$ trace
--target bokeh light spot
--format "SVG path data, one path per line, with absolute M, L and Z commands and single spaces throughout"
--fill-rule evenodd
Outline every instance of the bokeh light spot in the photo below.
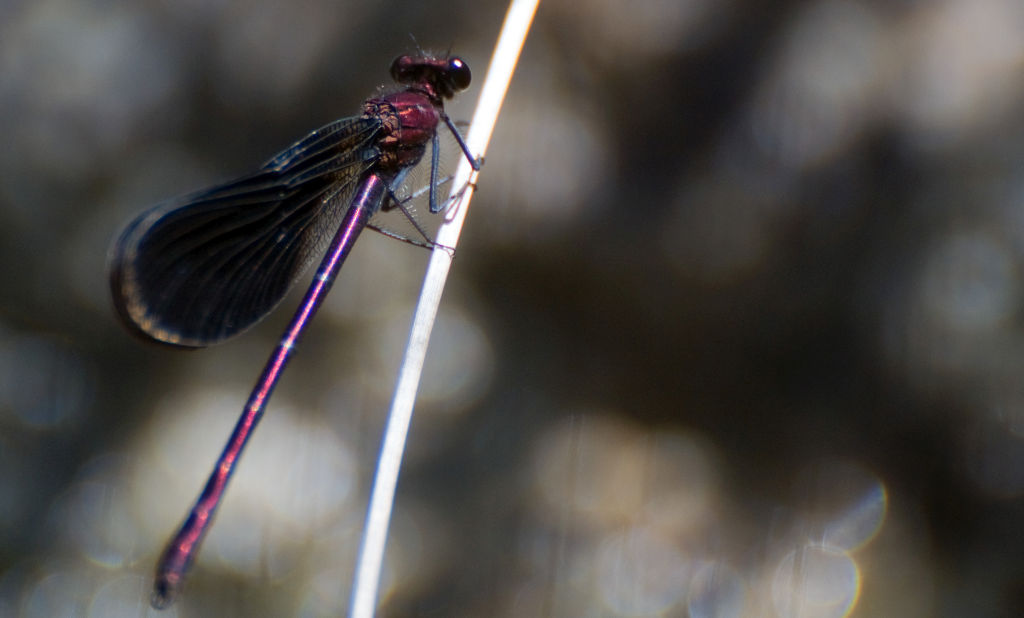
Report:
M 782 618 L 841 618 L 848 615 L 855 603 L 859 592 L 859 573 L 855 562 L 843 551 L 830 547 L 814 544 L 809 544 L 788 554 L 778 563 L 772 585 L 772 596 L 777 614 Z

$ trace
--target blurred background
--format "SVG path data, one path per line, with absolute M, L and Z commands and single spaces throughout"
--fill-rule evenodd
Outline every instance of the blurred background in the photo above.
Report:
M 1024 611 L 1024 8 L 1019 0 L 550 0 L 542 4 L 486 161 L 436 327 L 397 498 L 380 601 L 381 616 L 1015 616 Z M 455 119 L 469 119 L 506 6 L 501 1 L 312 1 L 5 0 L 0 9 L 0 616 L 146 616 L 154 560 L 197 494 L 299 295 L 238 341 L 191 354 L 149 345 L 130 337 L 113 316 L 105 273 L 106 251 L 123 222 L 154 203 L 248 172 L 315 127 L 359 112 L 362 100 L 386 87 L 392 57 L 422 47 L 460 54 L 474 70 L 475 85 L 447 108 Z M 367 232 L 305 338 L 244 458 L 181 598 L 164 616 L 332 616 L 346 612 L 375 453 L 428 252 Z

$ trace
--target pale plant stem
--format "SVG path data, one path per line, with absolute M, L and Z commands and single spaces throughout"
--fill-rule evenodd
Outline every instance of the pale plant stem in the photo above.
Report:
M 354 618 L 370 618 L 375 612 L 384 552 L 398 478 L 416 394 L 424 364 L 427 346 L 436 317 L 443 289 L 462 227 L 478 174 L 464 157 L 451 184 L 453 195 L 461 191 L 437 234 L 437 247 L 432 253 L 415 313 L 405 355 L 399 371 L 393 400 L 385 430 L 367 513 L 367 517 L 353 583 L 350 614 Z M 490 63 L 466 140 L 469 150 L 481 159 L 484 155 L 539 0 L 512 0 Z

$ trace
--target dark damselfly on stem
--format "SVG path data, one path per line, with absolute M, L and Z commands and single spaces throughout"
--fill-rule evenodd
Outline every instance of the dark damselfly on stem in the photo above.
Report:
M 431 173 L 428 191 L 431 212 L 439 212 L 443 206 L 437 195 L 438 125 L 444 123 L 477 171 L 479 164 L 444 111 L 442 102 L 470 85 L 470 68 L 458 57 L 406 56 L 394 60 L 390 75 L 405 89 L 364 102 L 362 115 L 335 121 L 313 132 L 273 158 L 253 174 L 159 206 L 141 215 L 128 224 L 113 247 L 110 278 L 115 306 L 128 327 L 141 336 L 174 346 L 196 348 L 218 343 L 242 333 L 272 311 L 313 259 L 326 250 L 312 283 L 274 352 L 269 358 L 217 463 L 198 499 L 158 562 L 152 602 L 157 609 L 169 606 L 175 598 L 210 526 L 239 458 L 304 330 L 318 309 L 360 233 L 383 207 L 404 208 L 394 191 L 430 148 Z

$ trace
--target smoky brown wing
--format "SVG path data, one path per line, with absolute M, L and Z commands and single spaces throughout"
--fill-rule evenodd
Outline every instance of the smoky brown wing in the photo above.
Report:
M 250 328 L 274 308 L 314 258 L 324 250 L 344 214 L 359 178 L 380 156 L 374 140 L 381 126 L 377 119 L 359 117 L 341 120 L 316 130 L 270 160 L 257 173 L 154 207 L 129 223 L 111 249 L 110 280 L 116 310 L 131 330 L 152 340 L 184 347 L 202 347 L 220 342 Z

